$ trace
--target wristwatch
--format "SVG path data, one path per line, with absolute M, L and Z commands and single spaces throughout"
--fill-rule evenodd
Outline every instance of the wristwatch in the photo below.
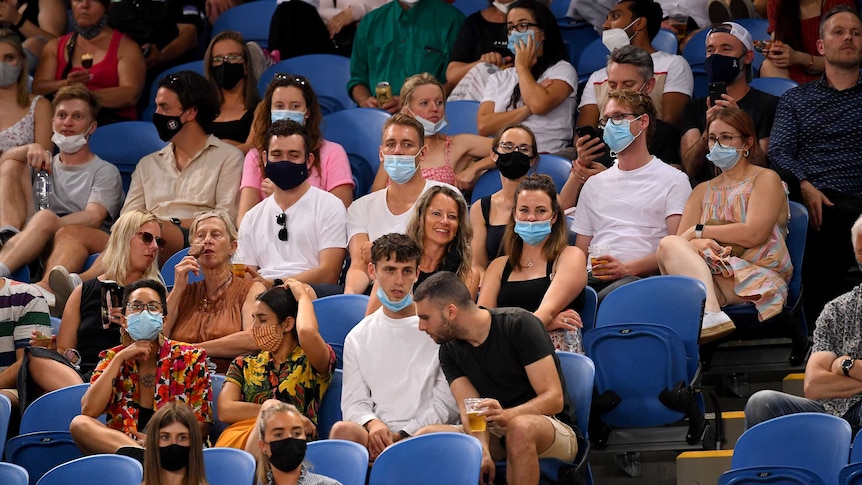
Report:
M 695 234 L 695 238 L 700 239 L 704 238 L 703 237 L 704 224 L 696 224 L 694 234 Z
M 851 358 L 847 358 L 842 361 L 841 366 L 843 372 L 845 376 L 849 376 L 849 373 L 855 362 L 855 359 Z

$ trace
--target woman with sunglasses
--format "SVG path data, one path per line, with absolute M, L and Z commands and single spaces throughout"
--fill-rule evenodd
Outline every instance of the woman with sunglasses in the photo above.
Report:
M 73 290 L 65 307 L 59 334 L 54 336 L 50 345 L 52 352 L 42 351 L 30 352 L 27 370 L 37 386 L 27 388 L 27 401 L 31 402 L 41 393 L 88 381 L 99 360 L 100 351 L 119 345 L 122 309 L 118 304 L 122 287 L 142 279 L 161 279 L 158 264 L 159 247 L 162 243 L 160 222 L 154 214 L 137 210 L 133 210 L 122 215 L 114 224 L 103 255 L 104 273 L 93 279 L 88 280 Z M 103 286 L 113 286 L 113 293 L 118 306 L 107 307 Z M 46 341 L 37 339 L 32 342 L 38 346 Z
M 443 85 L 430 73 L 421 73 L 406 79 L 401 89 L 402 113 L 411 116 L 421 123 L 424 129 L 425 143 L 428 148 L 425 158 L 421 163 L 420 169 L 424 179 L 443 182 L 461 189 L 471 189 L 481 173 L 493 166 L 487 156 L 492 142 L 486 137 L 482 137 L 472 134 L 462 134 L 451 136 L 441 132 L 448 123 L 445 117 L 445 95 Z M 375 191 L 383 188 L 390 182 L 382 163 L 370 190 Z M 484 157 L 485 161 L 476 161 Z
M 216 93 L 220 103 L 220 111 L 212 125 L 212 134 L 246 153 L 251 146 L 246 144 L 250 133 L 255 109 L 259 101 L 257 90 L 257 82 L 248 47 L 240 33 L 232 31 L 224 31 L 213 37 L 205 53 L 203 61 L 205 77 L 216 86 Z
M 539 150 L 544 153 L 556 153 L 568 146 L 572 138 L 578 76 L 573 66 L 566 61 L 566 51 L 560 30 L 552 13 L 544 4 L 536 0 L 518 0 L 510 5 L 507 15 L 507 25 L 509 49 L 515 53 L 514 66 L 492 75 L 487 82 L 477 116 L 479 134 L 485 136 L 492 135 L 505 126 L 515 123 L 522 123 L 532 129 L 537 138 Z
M 519 123 L 505 127 L 498 132 L 492 143 L 491 156 L 499 170 L 502 189 L 473 203 L 470 210 L 470 221 L 473 228 L 473 239 L 471 244 L 473 272 L 481 276 L 485 273 L 490 261 L 504 254 L 502 242 L 506 228 L 514 212 L 515 189 L 526 176 L 529 171 L 538 161 L 538 153 L 535 136 L 529 128 Z
M 792 276 L 793 269 L 785 241 L 789 210 L 784 184 L 776 173 L 761 166 L 764 155 L 760 147 L 753 121 L 747 113 L 737 108 L 725 108 L 718 111 L 708 125 L 703 141 L 708 160 L 722 171 L 718 176 L 700 184 L 692 191 L 682 215 L 677 235 L 664 237 L 659 244 L 656 255 L 661 273 L 688 276 L 702 281 L 708 290 L 701 327 L 701 343 L 719 338 L 732 332 L 736 326 L 721 308 L 726 305 L 748 302 L 755 304 L 760 322 L 769 319 L 782 311 L 788 292 L 787 284 Z
M 320 127 L 322 115 L 316 95 L 307 79 L 301 76 L 277 73 L 268 87 L 263 100 L 258 105 L 248 142 L 252 147 L 245 157 L 240 192 L 239 210 L 237 218 L 237 228 L 248 211 L 272 192 L 270 181 L 264 179 L 264 161 L 260 156 L 266 145 L 265 135 L 275 120 L 288 119 L 303 124 L 311 139 L 311 152 L 315 156 L 310 158 L 308 181 L 311 185 L 336 195 L 347 207 L 352 203 L 354 182 L 346 152 L 341 145 L 324 139 Z
M 205 350 L 211 361 L 215 363 L 217 372 L 224 373 L 234 357 L 258 349 L 251 336 L 255 297 L 266 290 L 262 283 L 234 275 L 231 266 L 231 258 L 237 248 L 237 231 L 224 211 L 211 211 L 200 215 L 191 223 L 189 235 L 191 245 L 201 247 L 203 252 L 199 256 L 187 255 L 175 266 L 174 286 L 168 297 L 168 312 L 163 331 L 170 339 L 191 343 Z M 188 277 L 190 273 L 203 276 L 203 280 L 189 284 Z

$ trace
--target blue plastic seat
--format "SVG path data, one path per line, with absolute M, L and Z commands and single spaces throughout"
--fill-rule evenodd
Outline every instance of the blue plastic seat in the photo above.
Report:
M 218 416 L 217 407 L 218 397 L 223 387 L 225 380 L 225 375 L 219 374 L 211 374 L 211 379 L 212 399 L 213 423 L 211 427 L 209 436 L 212 443 L 215 443 L 223 430 L 230 425 L 219 420 Z
M 683 57 L 687 60 L 693 72 L 696 70 L 704 73 L 704 67 L 706 56 L 706 37 L 710 29 L 703 29 L 691 36 L 691 37 L 686 43 L 682 53 Z
M 190 248 L 186 247 L 178 251 L 169 258 L 164 264 L 161 269 L 161 274 L 166 286 L 169 291 L 173 288 L 175 281 L 175 267 L 189 252 Z M 203 280 L 203 273 L 202 271 L 197 275 L 191 272 L 188 273 L 188 283 L 192 283 Z
M 568 177 L 571 170 L 571 161 L 559 156 L 550 154 L 541 154 L 538 162 L 529 173 L 545 174 L 550 176 L 553 180 L 556 192 L 559 193 L 564 185 Z M 483 197 L 493 194 L 502 188 L 502 183 L 500 177 L 499 170 L 495 169 L 491 169 L 482 174 L 477 181 L 473 189 L 471 197 L 471 204 Z
M 190 71 L 195 72 L 203 76 L 204 74 L 203 60 L 197 60 L 168 68 L 156 75 L 150 87 L 149 94 L 147 101 L 147 106 L 141 116 L 141 120 L 148 122 L 152 122 L 152 115 L 156 110 L 155 99 L 159 86 L 159 81 L 171 74 L 183 71 Z
M 679 46 L 676 34 L 666 29 L 660 29 L 658 33 L 651 43 L 653 48 L 673 55 L 677 55 Z
M 398 442 L 385 449 L 376 459 L 370 473 L 369 485 L 437 485 L 441 484 L 454 485 L 474 485 L 479 482 L 482 453 L 482 446 L 476 438 L 462 433 L 434 433 L 409 438 Z
M 0 393 L 0 457 L 2 457 L 4 451 L 11 415 L 11 401 L 5 396 Z
M 556 19 L 566 19 L 569 7 L 569 0 L 551 0 L 549 7 L 552 13 Z
M 760 90 L 779 97 L 788 90 L 799 85 L 798 83 L 790 79 L 769 77 L 758 77 L 760 78 L 755 78 L 749 83 L 750 87 Z
M 26 469 L 18 465 L 12 463 L 0 462 L 0 483 L 7 485 L 28 485 L 29 481 L 29 475 Z
M 838 417 L 823 413 L 798 413 L 779 417 L 758 424 L 748 429 L 742 434 L 735 445 L 731 465 L 732 471 L 749 467 L 776 466 L 789 466 L 803 468 L 814 472 L 826 484 L 838 483 L 840 470 L 847 462 L 851 439 L 851 429 L 848 422 Z
M 253 485 L 255 481 L 255 474 L 256 462 L 254 456 L 246 451 L 233 448 L 218 447 L 216 448 L 207 448 L 203 450 L 204 465 L 207 481 L 211 485 Z
M 455 0 L 451 5 L 456 8 L 463 13 L 465 17 L 482 10 L 488 6 L 487 2 L 483 0 Z
M 61 485 L 95 483 L 107 482 L 113 485 L 137 485 L 141 483 L 143 476 L 143 468 L 140 462 L 127 456 L 112 454 L 98 454 L 79 458 L 70 462 L 59 465 L 46 473 L 36 484 L 41 485 Z
M 348 155 L 355 184 L 354 197 L 358 198 L 368 193 L 378 169 L 380 161 L 379 151 L 383 125 L 390 116 L 387 112 L 381 110 L 365 108 L 356 108 L 344 110 L 325 116 L 323 126 L 325 139 L 338 143 L 343 146 Z
M 601 39 L 595 39 L 585 47 L 578 61 L 576 70 L 579 77 L 579 84 L 586 83 L 592 73 L 606 67 L 608 58 L 610 53 L 603 43 Z
M 478 109 L 480 104 L 478 101 L 466 100 L 459 100 L 446 103 L 446 117 L 448 121 L 448 127 L 444 130 L 448 135 L 467 134 L 478 135 L 477 118 Z
M 161 140 L 155 127 L 151 122 L 143 121 L 125 121 L 111 124 L 97 129 L 89 139 L 90 149 L 101 158 L 116 165 L 120 172 L 122 178 L 124 191 L 128 192 L 132 174 L 141 158 L 164 147 L 168 144 Z
M 245 41 L 253 41 L 257 43 L 263 48 L 267 48 L 271 20 L 277 5 L 275 1 L 257 1 L 238 5 L 229 9 L 219 16 L 212 28 L 212 38 L 224 31 L 235 31 L 240 33 Z
M 8 440 L 5 451 L 6 461 L 19 465 L 26 469 L 30 478 L 30 485 L 34 485 L 46 472 L 58 465 L 80 458 L 82 454 L 74 442 L 69 431 L 41 431 L 31 433 L 21 434 Z M 67 482 L 71 483 L 87 483 L 85 482 Z
M 341 403 L 342 394 L 343 374 L 342 369 L 336 369 L 333 373 L 331 382 L 322 399 L 320 407 L 318 411 L 318 423 L 317 430 L 319 439 L 328 439 L 332 426 L 337 422 L 342 420 Z
M 723 473 L 719 479 L 718 485 L 759 485 L 764 484 L 787 485 L 825 485 L 821 478 L 811 471 L 803 468 L 788 466 L 781 467 L 775 466 L 767 466 L 759 467 L 755 466 L 735 470 L 731 470 Z
M 26 408 L 21 421 L 20 430 L 21 434 L 43 431 L 68 431 L 72 419 L 81 413 L 81 399 L 89 387 L 88 382 L 52 391 L 37 398 Z
M 308 443 L 306 454 L 306 460 L 313 472 L 337 480 L 343 485 L 364 485 L 368 471 L 369 455 L 366 447 L 351 441 L 327 439 Z
M 30 273 L 28 265 L 24 265 L 9 276 L 10 279 L 21 282 L 26 283 L 30 283 Z
M 592 25 L 586 22 L 578 22 L 571 19 L 558 19 L 558 24 L 569 55 L 569 61 L 571 65 L 577 67 L 584 50 L 590 43 L 599 38 L 598 34 Z
M 350 58 L 329 54 L 310 54 L 287 59 L 271 66 L 262 73 L 258 83 L 259 93 L 263 96 L 276 73 L 300 75 L 308 79 L 317 97 L 323 116 L 346 109 L 357 108 L 349 94 L 346 87 L 350 77 Z
M 844 466 L 839 473 L 839 485 L 862 485 L 862 462 L 853 462 L 852 459 L 850 464 Z
M 345 338 L 352 328 L 364 318 L 369 299 L 368 295 L 360 294 L 340 294 L 316 299 L 313 304 L 318 323 L 319 331 L 325 342 L 329 344 L 336 353 L 337 361 L 336 367 L 340 369 L 343 363 L 343 349 Z
M 585 294 L 584 305 L 578 311 L 583 324 L 582 333 L 594 328 L 597 314 L 598 300 L 597 293 L 591 286 L 586 286 L 584 290 Z

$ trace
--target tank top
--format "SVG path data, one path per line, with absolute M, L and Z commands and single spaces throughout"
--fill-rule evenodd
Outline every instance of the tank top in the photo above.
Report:
M 554 261 L 548 261 L 546 265 L 546 273 L 544 277 L 521 281 L 507 281 L 513 269 L 510 263 L 506 263 L 501 276 L 501 282 L 497 300 L 497 307 L 518 307 L 534 313 L 539 307 L 552 281 Z M 582 307 L 584 298 L 583 291 L 582 293 L 564 308 L 577 309 Z
M 432 180 L 449 184 L 454 186 L 456 183 L 455 173 L 451 165 L 451 161 L 450 157 L 451 153 L 451 138 L 447 135 L 445 139 L 444 158 L 444 165 L 439 167 L 421 168 L 422 177 L 426 180 Z
M 503 237 L 506 229 L 506 225 L 490 225 L 491 196 L 487 196 L 480 199 L 480 205 L 485 223 L 486 233 L 485 250 L 486 248 L 487 258 L 489 262 L 498 257 L 506 254 L 502 244 Z
M 103 350 L 112 348 L 120 344 L 120 327 L 116 325 L 110 325 L 108 329 L 103 329 L 101 317 L 101 281 L 96 278 L 83 282 L 82 287 L 80 309 L 80 322 L 77 333 L 77 349 L 81 356 L 81 374 L 87 374 L 93 371 L 100 360 L 99 355 Z
M 34 115 L 36 103 L 41 96 L 36 95 L 32 100 L 27 114 L 14 124 L 0 133 L 0 151 L 4 152 L 16 147 L 30 144 L 35 142 L 35 126 Z

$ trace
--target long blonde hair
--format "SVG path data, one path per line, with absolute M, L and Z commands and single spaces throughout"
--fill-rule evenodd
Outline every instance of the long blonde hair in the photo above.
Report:
M 203 440 L 196 416 L 190 407 L 183 402 L 173 401 L 164 405 L 153 415 L 148 424 L 148 430 L 145 440 L 143 485 L 160 485 L 160 475 L 161 467 L 159 453 L 159 435 L 162 428 L 174 423 L 180 423 L 188 429 L 190 446 L 189 453 L 189 461 L 186 471 L 186 483 L 196 485 L 207 485 L 203 459 Z
M 473 235 L 473 229 L 469 219 L 468 209 L 464 197 L 459 193 L 446 186 L 438 185 L 428 189 L 417 201 L 408 223 L 406 234 L 416 242 L 424 254 L 425 220 L 428 208 L 434 196 L 441 194 L 455 201 L 458 207 L 458 229 L 454 238 L 447 246 L 444 260 L 454 257 L 460 258 L 457 270 L 454 271 L 460 280 L 469 286 L 472 262 L 471 243 Z
M 303 417 L 302 413 L 293 405 L 278 401 L 260 411 L 257 422 L 259 434 L 258 439 L 264 443 L 267 422 L 273 415 L 284 413 L 297 415 L 300 419 Z M 258 458 L 257 476 L 259 484 L 264 484 L 268 483 L 268 476 L 271 466 L 269 458 L 265 453 L 261 452 Z
M 119 217 L 112 227 L 110 236 L 102 257 L 102 263 L 106 277 L 123 285 L 128 275 L 130 260 L 130 243 L 132 239 L 143 225 L 152 222 L 161 223 L 154 213 L 137 210 L 132 210 Z M 158 267 L 158 258 L 155 258 L 148 268 L 144 272 L 141 279 L 152 279 L 162 281 Z

